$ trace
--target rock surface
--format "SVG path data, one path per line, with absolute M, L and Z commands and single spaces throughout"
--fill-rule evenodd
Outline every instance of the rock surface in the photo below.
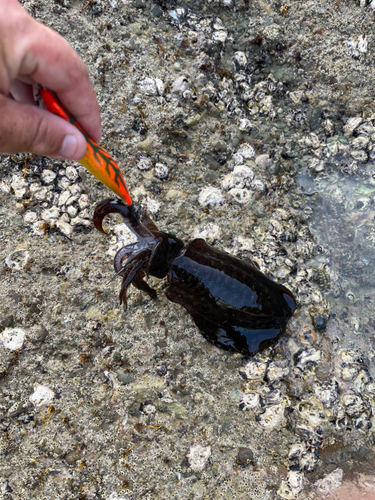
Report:
M 105 221 L 109 238 L 93 230 L 91 219 L 95 204 L 113 195 L 78 164 L 24 154 L 2 155 L 0 166 L 0 382 L 1 442 L 0 491 L 5 500 L 31 499 L 46 500 L 169 498 L 261 499 L 294 498 L 302 499 L 341 498 L 374 494 L 373 439 L 375 420 L 373 291 L 375 151 L 375 70 L 373 2 L 357 1 L 288 3 L 223 0 L 177 3 L 171 0 L 94 1 L 90 2 L 31 0 L 23 4 L 35 18 L 61 33 L 85 61 L 98 98 L 103 122 L 102 143 L 121 165 L 134 200 L 146 206 L 159 227 L 185 239 L 202 236 L 219 248 L 253 262 L 256 267 L 294 291 L 300 306 L 276 348 L 264 350 L 251 360 L 215 348 L 204 339 L 188 315 L 164 296 L 165 283 L 150 278 L 149 283 L 159 294 L 155 302 L 131 286 L 127 312 L 118 305 L 119 278 L 113 279 L 112 257 L 130 238 L 117 215 Z M 342 471 L 335 490 L 327 485 L 336 468 Z M 315 328 L 311 345 L 299 332 Z M 14 330 L 25 332 L 25 336 L 8 334 Z

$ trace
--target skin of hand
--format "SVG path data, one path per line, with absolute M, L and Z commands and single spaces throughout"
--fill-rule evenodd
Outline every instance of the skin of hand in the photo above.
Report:
M 32 84 L 37 83 L 55 92 L 57 97 L 93 139 L 98 142 L 101 135 L 101 124 L 99 110 L 93 87 L 90 83 L 86 66 L 78 55 L 62 37 L 52 30 L 33 19 L 16 0 L 0 0 L 0 153 L 30 152 L 36 154 L 62 159 L 79 160 L 86 154 L 86 142 L 79 130 L 61 118 L 34 105 Z

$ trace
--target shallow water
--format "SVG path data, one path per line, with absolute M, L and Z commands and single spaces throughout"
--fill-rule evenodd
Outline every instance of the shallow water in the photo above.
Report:
M 323 290 L 330 305 L 331 319 L 329 330 L 338 329 L 339 335 L 337 340 L 342 348 L 354 349 L 359 348 L 367 353 L 369 363 L 368 367 L 373 377 L 375 373 L 374 327 L 375 283 L 375 226 L 374 219 L 375 213 L 374 204 L 375 186 L 360 177 L 346 177 L 340 173 L 333 173 L 315 180 L 307 174 L 297 177 L 302 192 L 310 195 L 312 212 L 308 217 L 308 224 L 317 241 L 322 246 L 322 255 L 310 260 L 308 265 L 318 270 L 316 280 Z

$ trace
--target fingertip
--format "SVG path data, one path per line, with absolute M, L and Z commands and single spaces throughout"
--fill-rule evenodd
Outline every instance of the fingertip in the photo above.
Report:
M 57 156 L 61 159 L 70 160 L 79 160 L 85 156 L 87 147 L 86 142 L 82 134 L 67 134 L 64 138 Z

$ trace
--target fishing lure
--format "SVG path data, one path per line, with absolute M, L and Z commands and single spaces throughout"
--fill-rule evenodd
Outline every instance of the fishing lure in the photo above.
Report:
M 132 205 L 132 200 L 124 178 L 120 168 L 108 152 L 100 146 L 93 140 L 89 136 L 74 118 L 68 113 L 60 102 L 51 92 L 41 87 L 39 91 L 41 97 L 47 110 L 57 115 L 70 123 L 80 130 L 86 139 L 87 147 L 86 154 L 79 162 L 104 184 L 124 201 L 128 205 Z
M 246 354 L 253 354 L 273 344 L 284 332 L 288 321 L 296 309 L 296 304 L 292 293 L 285 287 L 272 281 L 259 271 L 251 261 L 247 263 L 208 245 L 203 239 L 196 239 L 186 244 L 174 235 L 160 231 L 146 214 L 139 214 L 134 204 L 126 206 L 120 200 L 108 199 L 103 201 L 96 207 L 93 219 L 96 229 L 104 233 L 102 223 L 105 216 L 111 213 L 120 213 L 125 223 L 138 238 L 137 242 L 128 245 L 119 250 L 114 259 L 114 269 L 123 279 L 119 300 L 126 305 L 126 291 L 130 284 L 152 297 L 156 297 L 156 292 L 143 279 L 146 273 L 160 279 L 167 276 L 169 285 L 165 292 L 169 300 L 183 306 L 189 313 L 205 338 L 214 344 L 226 350 L 231 350 Z

